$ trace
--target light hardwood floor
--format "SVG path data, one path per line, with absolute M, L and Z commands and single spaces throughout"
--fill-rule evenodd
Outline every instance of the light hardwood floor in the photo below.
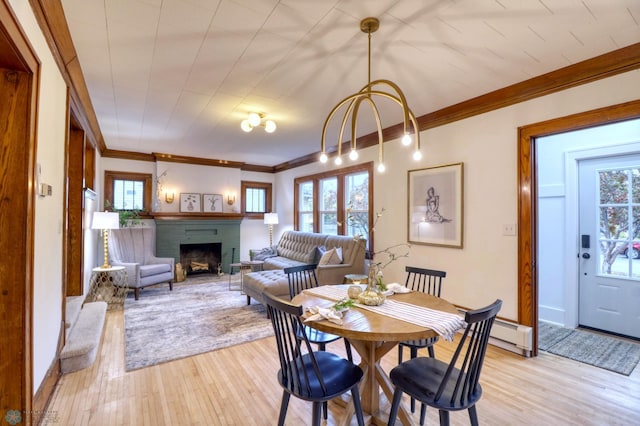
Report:
M 123 311 L 108 312 L 100 353 L 92 368 L 62 376 L 48 408 L 47 425 L 273 425 L 277 422 L 281 393 L 276 377 L 278 367 L 274 340 L 269 338 L 130 372 L 124 370 Z M 539 357 L 527 359 L 492 346 L 488 351 L 481 380 L 485 392 L 477 407 L 480 425 L 640 425 L 640 366 L 628 377 L 542 352 Z M 310 423 L 310 403 L 291 398 L 286 424 L 298 426 Z M 454 344 L 439 342 L 436 347 L 436 356 L 442 359 L 449 358 Z M 466 411 L 451 414 L 452 425 L 469 425 L 468 415 Z M 331 404 L 328 425 L 334 425 L 343 411 L 337 404 Z M 397 351 L 393 350 L 383 361 L 383 367 L 388 371 L 397 363 Z M 427 424 L 438 424 L 437 411 L 429 409 Z M 344 345 L 339 341 L 330 345 L 329 350 L 344 354 Z

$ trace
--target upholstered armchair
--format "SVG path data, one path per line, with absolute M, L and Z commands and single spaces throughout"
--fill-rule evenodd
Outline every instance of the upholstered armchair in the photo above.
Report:
M 109 234 L 109 252 L 112 266 L 124 266 L 127 272 L 129 288 L 134 290 L 135 301 L 139 299 L 139 291 L 144 287 L 161 283 L 168 282 L 170 291 L 173 287 L 174 271 L 174 258 L 160 258 L 155 256 L 155 228 L 149 227 L 129 227 L 111 230 Z

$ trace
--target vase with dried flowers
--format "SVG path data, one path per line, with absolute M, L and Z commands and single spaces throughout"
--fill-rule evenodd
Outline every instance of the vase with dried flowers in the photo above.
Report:
M 382 304 L 386 298 L 383 293 L 386 289 L 384 281 L 383 269 L 390 264 L 400 258 L 409 256 L 411 245 L 407 243 L 400 243 L 391 246 L 379 251 L 374 251 L 369 246 L 369 267 L 367 288 L 358 296 L 358 302 L 363 304 L 376 306 Z M 359 221 L 357 216 L 351 214 L 351 209 L 347 208 L 347 219 L 352 229 L 356 229 L 354 236 L 355 239 L 367 238 L 370 243 L 372 240 L 372 236 L 380 219 L 385 211 L 384 207 L 376 213 L 373 225 L 369 227 L 367 222 Z

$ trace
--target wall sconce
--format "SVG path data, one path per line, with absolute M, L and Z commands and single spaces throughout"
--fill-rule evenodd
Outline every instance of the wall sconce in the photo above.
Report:
M 174 198 L 175 194 L 174 192 L 167 192 L 169 191 L 165 192 L 165 199 L 166 203 L 170 204 L 174 202 Z
M 228 194 L 227 197 L 227 201 L 228 205 L 232 205 L 234 204 L 236 199 L 235 195 L 231 194 Z

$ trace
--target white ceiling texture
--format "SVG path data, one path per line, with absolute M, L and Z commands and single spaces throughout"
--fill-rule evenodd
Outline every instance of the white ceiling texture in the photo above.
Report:
M 91 99 L 108 149 L 150 153 L 162 153 L 234 161 L 270 166 L 319 151 L 323 123 L 332 107 L 347 96 L 360 90 L 367 82 L 367 35 L 360 31 L 360 20 L 370 16 L 380 19 L 380 29 L 372 35 L 371 79 L 389 79 L 401 86 L 416 117 L 640 41 L 640 0 L 61 0 Z M 262 127 L 245 134 L 239 124 L 251 110 L 277 121 L 277 131 L 268 135 Z M 382 126 L 386 128 L 402 121 L 399 106 L 381 105 Z M 364 107 L 359 120 L 358 137 L 376 129 Z M 328 134 L 328 148 L 337 144 L 337 133 Z

